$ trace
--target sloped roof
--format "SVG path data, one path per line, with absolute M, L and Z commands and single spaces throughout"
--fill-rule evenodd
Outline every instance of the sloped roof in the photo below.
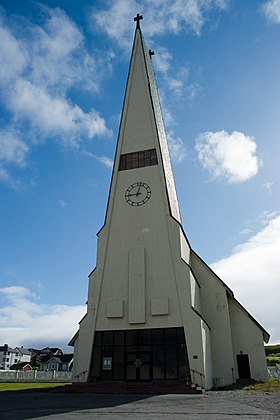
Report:
M 21 347 L 15 347 L 14 351 L 15 350 L 19 350 L 22 354 L 27 355 L 31 355 L 31 351 L 29 349 Z
M 29 366 L 30 368 L 31 369 L 32 369 L 31 365 L 29 363 L 25 362 L 19 362 L 21 363 L 16 363 L 11 366 L 10 365 L 10 370 L 22 370 L 25 366 Z

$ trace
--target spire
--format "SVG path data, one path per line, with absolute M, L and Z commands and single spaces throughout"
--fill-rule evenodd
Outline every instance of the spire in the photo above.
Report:
M 124 102 L 116 152 L 114 170 L 109 198 L 105 224 L 112 209 L 111 203 L 112 203 L 114 192 L 116 186 L 120 162 L 123 158 L 123 155 L 142 152 L 155 149 L 160 170 L 161 183 L 165 197 L 165 201 L 167 205 L 166 212 L 176 219 L 180 224 L 181 221 L 179 208 L 173 175 L 168 148 L 166 135 L 162 115 L 153 67 L 152 60 L 154 52 L 146 47 L 140 27 L 140 21 L 144 18 L 138 14 L 134 19 L 136 25 L 135 36 L 133 46 Z

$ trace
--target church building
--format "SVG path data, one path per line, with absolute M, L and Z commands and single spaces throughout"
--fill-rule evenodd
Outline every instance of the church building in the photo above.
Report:
M 191 247 L 182 226 L 179 208 L 152 62 L 153 52 L 146 48 L 140 26 L 141 16 L 137 15 L 134 41 L 114 163 L 105 221 L 98 235 L 97 263 L 89 278 L 87 312 L 79 324 L 79 329 L 69 344 L 74 346 L 73 382 L 122 381 L 147 382 L 168 381 L 199 385 L 206 389 L 232 384 L 241 379 L 267 381 L 267 372 L 264 345 L 269 339 L 269 334 L 235 298 L 233 292 L 211 269 Z

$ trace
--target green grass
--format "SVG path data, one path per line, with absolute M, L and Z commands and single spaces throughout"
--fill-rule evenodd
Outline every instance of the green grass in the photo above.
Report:
M 65 383 L 49 383 L 25 382 L 12 382 L 10 383 L 0 383 L 0 392 L 7 391 L 23 391 L 30 390 L 47 392 L 57 387 L 63 386 L 67 384 Z
M 270 378 L 268 382 L 266 383 L 259 383 L 252 385 L 244 387 L 244 390 L 251 390 L 261 392 L 266 392 L 276 394 L 280 394 L 280 380 L 275 378 Z

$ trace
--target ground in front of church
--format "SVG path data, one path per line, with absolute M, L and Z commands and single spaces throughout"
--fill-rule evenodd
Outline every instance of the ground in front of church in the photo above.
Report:
M 280 418 L 280 412 L 279 395 L 239 390 L 235 391 L 214 391 L 199 395 L 109 395 L 75 394 L 31 392 L 1 392 L 0 397 L 0 416 L 1 420 L 50 419 L 56 419 L 60 420 L 71 419 L 121 420 L 126 419 L 140 420 L 161 419 L 213 420 L 240 419 L 244 420 L 251 419 L 273 420 Z

